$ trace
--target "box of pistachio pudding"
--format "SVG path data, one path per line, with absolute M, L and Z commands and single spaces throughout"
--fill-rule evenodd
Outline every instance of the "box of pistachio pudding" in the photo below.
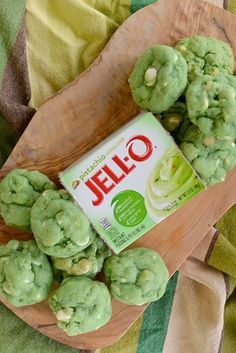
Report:
M 171 137 L 151 113 L 143 113 L 110 136 L 70 167 L 60 174 L 60 180 L 89 218 L 95 229 L 116 254 L 118 253 L 144 234 L 205 188 L 204 185 L 190 165 L 185 159 Z

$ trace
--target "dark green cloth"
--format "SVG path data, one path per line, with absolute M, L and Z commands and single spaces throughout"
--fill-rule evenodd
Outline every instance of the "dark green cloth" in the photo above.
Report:
M 144 7 L 153 3 L 157 1 L 155 0 L 131 0 L 131 14 L 139 10 Z
M 178 273 L 176 273 L 171 279 L 168 284 L 166 290 L 165 295 L 159 300 L 155 302 L 151 303 L 144 313 L 143 322 L 139 339 L 137 353 L 162 353 L 164 344 L 169 322 L 172 306 L 176 288 L 178 277 Z

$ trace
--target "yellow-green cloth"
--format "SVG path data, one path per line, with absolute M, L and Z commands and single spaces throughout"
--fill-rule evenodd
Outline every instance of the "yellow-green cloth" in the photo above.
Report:
M 11 76 L 11 65 L 7 66 L 11 58 L 11 47 L 18 43 L 16 55 L 25 55 L 24 61 L 27 68 L 23 89 L 24 104 L 21 103 L 22 114 L 27 110 L 29 101 L 32 108 L 38 108 L 47 99 L 76 78 L 99 54 L 111 36 L 127 17 L 144 6 L 151 4 L 155 0 L 27 0 L 25 16 L 21 22 L 22 12 L 16 10 L 13 17 L 11 9 L 18 9 L 21 1 L 21 11 L 24 5 L 25 0 L 1 0 L 0 9 L 1 37 L 1 31 L 13 39 L 6 48 L 0 44 L 0 62 L 5 60 L 2 66 L 2 77 L 14 82 L 14 75 Z M 178 276 L 178 272 L 170 281 L 166 293 L 161 300 L 151 304 L 145 312 L 119 341 L 110 347 L 96 351 L 96 353 L 206 353 L 216 353 L 201 346 L 202 338 L 199 331 L 199 341 L 193 342 L 192 348 L 187 351 L 178 351 L 177 341 L 182 340 L 186 337 L 193 337 L 191 317 L 187 317 L 187 310 L 178 311 L 181 305 L 176 299 L 188 296 L 192 300 L 185 303 L 191 303 L 189 313 L 197 307 L 197 301 L 201 300 L 204 286 L 209 296 L 204 297 L 211 308 L 212 288 L 207 286 L 208 275 L 211 273 L 213 280 L 211 284 L 220 279 L 222 286 L 224 276 L 227 286 L 221 291 L 222 298 L 227 291 L 229 297 L 225 307 L 225 327 L 221 350 L 217 348 L 217 353 L 234 353 L 236 345 L 236 294 L 235 290 L 236 278 L 236 210 L 234 206 L 217 224 L 219 232 L 209 246 L 207 260 L 196 258 L 188 260 L 183 266 L 183 270 Z M 78 353 L 79 350 L 59 344 L 42 335 L 31 328 L 0 304 L 0 353 L 55 353 Z M 15 142 L 14 134 L 4 120 L 3 113 L 0 117 L 0 153 L 2 160 L 6 158 Z M 187 323 L 189 319 L 188 330 L 176 336 L 176 342 L 170 348 L 169 344 L 172 332 L 178 332 L 174 326 L 175 321 L 179 325 L 184 316 Z M 213 331 L 216 324 L 214 317 L 207 321 L 203 311 L 202 320 L 199 324 L 205 329 L 207 337 L 208 328 Z M 13 105 L 9 112 L 8 121 L 12 121 L 15 127 L 16 102 L 6 101 L 5 106 Z M 236 0 L 224 1 L 229 11 L 236 13 Z M 20 32 L 20 22 L 24 27 L 25 37 L 17 35 L 17 27 Z M 199 267 L 201 274 L 206 277 L 203 284 L 196 275 Z M 23 45 L 22 40 L 26 41 L 26 53 L 18 51 Z M 1 13 L 2 4 L 9 10 Z M 15 87 L 14 98 L 18 97 L 17 87 Z M 222 5 L 224 0 L 217 0 L 217 5 Z M 0 82 L 0 96 L 2 88 L 5 82 Z M 33 110 L 28 110 L 28 117 L 32 116 Z M 18 65 L 17 56 L 13 64 Z M 18 81 L 23 82 L 20 77 L 15 77 Z M 195 297 L 190 297 L 190 292 L 194 293 Z M 193 263 L 195 267 L 191 273 Z M 207 326 L 210 322 L 211 327 Z
M 54 0 L 27 0 L 26 7 L 26 24 L 28 33 L 27 40 L 27 50 L 29 77 L 31 89 L 31 96 L 30 105 L 37 108 L 49 97 L 53 95 L 80 74 L 99 54 L 111 36 L 120 25 L 130 14 L 130 5 L 129 0 L 60 0 L 62 1 Z

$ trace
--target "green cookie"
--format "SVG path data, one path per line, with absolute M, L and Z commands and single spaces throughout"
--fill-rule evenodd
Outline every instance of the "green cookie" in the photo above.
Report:
M 192 82 L 188 87 L 186 94 L 186 100 L 189 118 L 193 124 L 197 125 L 204 134 L 209 135 L 222 139 L 231 139 L 236 137 L 236 77 L 232 76 L 216 76 L 214 77 L 207 75 Z
M 189 82 L 190 82 L 201 76 L 205 75 L 209 75 L 214 76 L 222 74 L 232 74 L 234 67 L 234 58 L 232 50 L 228 44 L 220 40 L 213 38 L 196 35 L 192 37 L 183 39 L 177 43 L 176 48 L 182 55 L 185 59 L 188 65 L 188 78 Z
M 166 130 L 170 132 L 177 144 L 181 143 L 182 139 L 183 136 L 188 128 L 191 124 L 191 122 L 188 116 L 187 111 L 186 103 L 185 103 L 178 101 L 175 104 L 166 111 L 161 114 L 161 122 L 163 126 Z
M 181 125 L 183 122 L 187 111 L 186 104 L 181 102 L 175 102 L 169 109 L 161 114 L 161 122 L 164 128 L 171 133 L 173 133 L 178 130 L 178 129 Z
M 186 201 L 182 198 L 178 203 L 176 202 L 183 193 L 194 185 L 196 186 L 196 192 L 203 188 L 188 162 L 183 157 L 181 153 L 174 146 L 165 153 L 160 161 L 156 165 L 151 172 L 147 182 L 145 200 L 145 204 L 149 214 L 154 220 L 161 221 L 165 217 L 166 217 L 183 203 Z
M 40 251 L 37 247 L 35 241 L 22 241 L 12 240 L 6 245 L 0 246 L 0 295 L 2 295 L 13 305 L 18 307 L 37 303 L 43 301 L 48 297 L 52 284 L 53 279 L 51 267 L 45 254 Z
M 55 189 L 56 187 L 54 183 L 48 179 L 48 177 L 37 171 L 30 171 L 23 169 L 14 169 L 4 177 L 0 184 L 0 213 L 7 225 L 14 227 L 18 229 L 31 232 L 30 216 L 31 208 L 42 192 L 48 189 Z
M 157 300 L 164 294 L 169 277 L 168 270 L 159 254 L 153 250 L 146 248 L 136 248 L 123 252 L 118 255 L 109 257 L 105 262 L 104 273 L 107 281 L 110 285 L 111 294 L 118 300 L 125 303 L 133 305 L 140 305 Z
M 56 315 L 58 327 L 62 329 L 70 336 L 88 332 L 95 330 L 105 325 L 110 320 L 112 311 L 111 300 L 109 292 L 106 286 L 102 283 L 97 281 L 93 281 L 89 278 L 84 276 L 78 277 L 69 277 L 63 280 L 61 285 L 52 295 L 49 301 L 49 305 L 55 315 Z
M 83 275 L 94 277 L 97 273 L 101 271 L 103 266 L 104 261 L 107 257 L 111 255 L 111 251 L 101 239 L 96 236 L 94 240 L 89 247 L 81 251 L 70 257 L 66 258 L 62 258 L 54 257 L 53 260 L 55 268 L 64 271 L 64 275 L 74 275 L 78 276 Z
M 208 136 L 203 134 L 196 126 L 192 125 L 186 132 L 182 139 L 182 144 L 181 142 L 180 147 L 186 157 L 198 173 L 202 180 L 207 184 L 215 184 L 224 181 L 227 173 L 236 163 L 236 147 L 233 139 L 231 140 L 221 140 L 217 139 L 212 136 Z
M 55 191 L 53 190 L 47 190 L 41 195 L 32 207 L 31 216 L 31 226 L 38 246 L 42 251 L 48 255 L 65 258 L 74 255 L 89 246 L 94 239 L 96 234 L 92 228 L 88 219 L 84 214 L 74 203 L 70 195 L 64 190 Z
M 187 84 L 187 63 L 178 51 L 170 47 L 163 45 L 153 45 L 138 59 L 131 74 L 129 81 L 134 101 L 139 106 L 145 110 L 149 110 L 154 113 L 160 113 L 166 110 L 173 105 L 173 104 L 182 94 Z

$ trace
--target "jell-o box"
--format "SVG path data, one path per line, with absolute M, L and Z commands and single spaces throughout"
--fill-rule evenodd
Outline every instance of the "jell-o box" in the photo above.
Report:
M 158 120 L 150 113 L 142 113 L 118 130 L 60 174 L 60 180 L 65 187 L 90 220 L 94 228 L 101 237 L 116 254 L 120 252 L 203 190 L 205 186 L 191 166 L 187 161 L 170 135 L 162 126 Z

